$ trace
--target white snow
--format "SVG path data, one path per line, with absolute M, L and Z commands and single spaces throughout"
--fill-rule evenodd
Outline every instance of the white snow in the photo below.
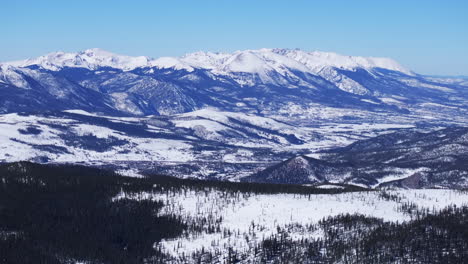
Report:
M 119 174 L 124 176 L 137 178 L 141 178 L 145 177 L 137 170 L 135 169 L 122 169 L 114 171 Z
M 281 53 L 288 57 L 293 58 L 298 61 L 307 66 L 308 68 L 318 70 L 328 66 L 350 70 L 358 68 L 370 69 L 375 68 L 381 68 L 395 71 L 399 71 L 409 75 L 414 75 L 408 70 L 395 61 L 389 58 L 346 56 L 331 52 L 323 52 L 317 51 L 311 52 L 307 52 L 299 50 L 281 50 Z
M 24 67 L 34 65 L 38 65 L 45 69 L 52 70 L 58 70 L 64 67 L 75 67 L 93 69 L 100 67 L 111 67 L 124 70 L 131 70 L 138 67 L 143 67 L 149 65 L 149 58 L 142 56 L 135 57 L 122 55 L 118 55 L 113 53 L 96 48 L 92 48 L 81 52 L 74 53 L 56 52 L 35 58 L 21 61 L 9 62 L 4 64 L 20 67 Z
M 381 103 L 377 102 L 371 100 L 365 99 L 361 99 L 361 101 L 373 104 L 379 104 Z
M 357 140 L 364 139 L 391 132 L 401 128 L 414 128 L 414 120 L 396 115 L 390 117 L 363 111 L 354 111 L 354 115 L 368 121 L 371 116 L 374 123 L 354 121 L 345 124 L 340 118 L 349 114 L 348 109 L 342 109 L 312 105 L 306 109 L 293 104 L 283 109 L 294 117 L 275 115 L 260 116 L 246 113 L 220 111 L 213 108 L 201 109 L 193 112 L 162 117 L 151 116 L 133 117 L 116 117 L 99 115 L 100 119 L 108 121 L 102 123 L 90 121 L 73 115 L 65 118 L 43 115 L 30 115 L 6 114 L 0 115 L 0 161 L 5 162 L 24 160 L 35 160 L 39 157 L 47 157 L 50 162 L 81 162 L 87 164 L 112 164 L 130 162 L 154 162 L 177 166 L 181 163 L 189 162 L 199 168 L 200 175 L 204 175 L 218 173 L 219 177 L 235 179 L 286 159 L 285 152 L 289 152 L 290 157 L 302 154 L 315 158 L 320 158 L 320 154 L 313 154 L 320 150 L 347 145 Z M 99 151 L 93 151 L 93 145 L 77 143 L 72 144 L 65 139 L 76 136 L 78 142 L 80 136 L 95 135 L 104 145 L 117 142 Z M 214 171 L 214 166 L 203 167 L 208 163 L 213 163 L 226 162 L 226 164 L 241 164 L 243 169 L 229 169 L 225 171 Z M 116 127 L 115 123 L 138 126 L 144 136 L 138 136 L 118 131 L 120 125 Z M 219 148 L 207 150 L 197 147 L 208 143 L 204 140 L 221 143 Z M 96 116 L 97 114 L 79 110 L 67 110 L 64 112 L 87 116 Z M 37 135 L 18 132 L 33 127 L 43 131 Z M 445 146 L 452 151 L 464 151 L 462 146 L 456 144 Z M 306 117 L 313 121 L 297 122 L 296 116 Z M 293 135 L 302 142 L 290 142 L 287 135 Z M 410 176 L 412 172 L 402 173 L 391 177 Z M 179 177 L 193 175 L 192 171 L 183 175 L 179 172 L 175 172 Z M 173 136 L 159 138 L 159 134 Z M 388 181 L 396 178 L 382 179 Z M 60 124 L 64 128 L 56 128 Z
M 89 164 L 98 164 L 111 163 L 119 161 L 163 161 L 188 162 L 194 159 L 193 152 L 191 151 L 192 145 L 181 140 L 176 140 L 160 138 L 155 138 L 133 137 L 106 127 L 82 123 L 77 123 L 74 119 L 54 118 L 50 118 L 38 116 L 22 116 L 15 114 L 8 114 L 6 115 L 0 115 L 0 161 L 10 162 L 33 159 L 37 157 L 46 156 L 50 159 L 50 162 L 65 163 L 85 162 Z M 70 145 L 60 136 L 64 133 L 71 135 L 81 136 L 92 135 L 105 141 L 111 137 L 128 142 L 123 145 L 114 146 L 104 151 L 98 151 Z M 30 145 L 45 146 L 52 146 L 58 148 L 64 149 L 68 152 L 46 152 Z M 23 134 L 19 132 L 20 128 L 24 130 L 32 126 L 42 131 L 38 135 L 30 134 Z M 57 124 L 66 125 L 68 131 L 63 131 L 59 129 L 49 126 L 48 123 L 52 125 Z M 72 110 L 68 112 L 89 115 L 89 113 Z
M 181 70 L 183 69 L 191 72 L 195 69 L 193 67 L 177 58 L 171 57 L 161 57 L 159 58 L 151 61 L 150 64 L 151 66 L 159 68 L 171 68 L 177 70 Z
M 401 78 L 398 80 L 410 86 L 417 87 L 421 87 L 438 90 L 450 93 L 453 92 L 454 92 L 454 90 L 446 87 L 432 84 L 427 84 L 429 83 L 422 82 L 416 79 L 406 78 Z
M 237 112 L 230 112 L 220 111 L 214 108 L 204 108 L 191 112 L 186 113 L 179 115 L 182 117 L 198 117 L 210 119 L 225 124 L 229 123 L 229 118 L 237 119 L 237 120 L 246 122 L 250 124 L 265 128 L 277 130 L 285 129 L 286 130 L 293 130 L 298 129 L 292 126 L 282 122 L 280 122 L 271 118 L 254 115 L 245 113 Z
M 83 110 L 77 109 L 71 109 L 69 110 L 64 110 L 63 112 L 75 114 L 81 115 L 92 116 L 98 116 L 97 114 L 91 113 Z
M 20 67 L 37 65 L 50 70 L 58 70 L 64 67 L 79 67 L 91 69 L 106 66 L 128 71 L 140 67 L 150 67 L 184 69 L 190 72 L 195 68 L 207 69 L 217 74 L 221 73 L 242 72 L 259 74 L 264 81 L 271 81 L 268 72 L 275 71 L 283 75 L 288 74 L 293 75 L 290 70 L 297 70 L 317 74 L 323 69 L 329 67 L 350 70 L 361 68 L 369 70 L 380 68 L 402 72 L 409 75 L 414 74 L 390 58 L 363 57 L 346 56 L 335 53 L 318 51 L 308 52 L 300 50 L 280 49 L 266 49 L 238 51 L 230 53 L 197 52 L 178 57 L 164 57 L 153 59 L 143 56 L 134 57 L 116 54 L 96 48 L 75 53 L 56 52 L 35 58 L 20 61 L 6 62 L 2 64 Z
M 237 51 L 233 53 L 224 53 L 198 52 L 186 55 L 180 58 L 180 60 L 194 67 L 214 70 L 216 72 L 235 72 L 264 73 L 267 71 L 274 70 L 281 73 L 285 73 L 289 69 L 300 70 L 300 71 L 317 73 L 325 67 L 333 67 L 343 69 L 352 70 L 358 68 L 370 69 L 379 68 L 403 72 L 412 76 L 411 72 L 393 60 L 388 58 L 362 57 L 345 56 L 330 52 L 319 52 L 321 51 L 308 52 L 300 50 L 278 49 L 260 49 L 258 50 L 251 50 Z
M 433 213 L 450 205 L 462 206 L 468 204 L 468 193 L 451 190 L 387 190 L 386 192 L 392 195 L 396 195 L 401 200 L 384 200 L 379 191 L 335 194 L 331 195 L 326 194 L 314 195 L 280 194 L 270 195 L 238 195 L 230 198 L 218 191 L 210 191 L 191 191 L 175 193 L 150 193 L 146 192 L 135 194 L 120 193 L 114 200 L 125 198 L 140 200 L 144 199 L 159 200 L 163 201 L 168 211 L 176 212 L 183 217 L 193 218 L 211 215 L 216 219 L 222 217 L 221 230 L 230 230 L 233 235 L 226 237 L 221 233 L 185 236 L 174 239 L 163 240 L 158 246 L 173 256 L 184 254 L 188 255 L 203 248 L 208 251 L 225 248 L 231 246 L 241 251 L 269 236 L 276 233 L 278 227 L 285 229 L 296 223 L 302 226 L 317 224 L 319 220 L 329 216 L 336 216 L 340 214 L 360 214 L 381 219 L 392 222 L 399 222 L 411 220 L 413 216 L 405 212 L 401 208 L 404 203 L 413 203 L 420 209 L 428 209 Z M 299 240 L 303 238 L 320 237 L 320 230 L 311 234 L 299 228 L 288 230 L 290 237 Z M 324 188 L 330 187 L 325 184 Z
M 373 186 L 373 187 L 377 187 L 383 183 L 394 181 L 407 178 L 413 175 L 423 171 L 430 170 L 429 168 L 406 169 L 404 169 L 398 168 L 400 169 L 393 169 L 391 170 L 392 174 L 388 176 L 378 179 L 378 183 Z
M 337 185 L 323 184 L 325 185 L 320 185 L 316 186 L 316 188 L 323 189 L 344 189 L 344 187 L 342 186 Z
M 18 72 L 22 72 L 20 70 L 15 67 L 11 65 L 8 65 L 0 64 L 0 82 L 7 83 L 11 84 L 19 88 L 27 89 L 31 89 L 31 88 L 28 83 Z

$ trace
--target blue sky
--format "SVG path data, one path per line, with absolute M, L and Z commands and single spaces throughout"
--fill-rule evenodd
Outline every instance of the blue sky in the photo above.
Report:
M 468 1 L 459 0 L 433 1 L 429 0 L 385 1 L 350 0 L 308 1 L 295 0 L 285 1 L 238 0 L 234 1 L 213 0 L 127 1 L 84 0 L 76 1 L 46 1 L 0 0 L 2 22 L 0 26 L 0 62 L 38 56 L 53 51 L 77 51 L 96 47 L 119 53 L 131 55 L 164 56 L 176 56 L 195 51 L 232 51 L 245 49 L 272 48 L 300 48 L 306 50 L 331 51 L 347 55 L 392 57 L 414 71 L 425 74 L 452 75 L 468 75 Z

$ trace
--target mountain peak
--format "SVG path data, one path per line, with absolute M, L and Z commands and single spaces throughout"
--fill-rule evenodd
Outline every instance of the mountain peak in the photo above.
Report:
M 6 63 L 14 66 L 23 67 L 37 65 L 50 70 L 56 70 L 66 67 L 79 67 L 93 69 L 101 67 L 111 67 L 126 70 L 130 70 L 140 67 L 152 67 L 182 69 L 191 71 L 195 68 L 212 70 L 216 73 L 239 72 L 265 74 L 273 70 L 283 74 L 289 70 L 297 70 L 305 72 L 317 73 L 326 67 L 348 70 L 354 70 L 358 68 L 369 70 L 380 68 L 402 72 L 412 76 L 412 72 L 390 58 L 348 56 L 330 52 L 315 51 L 309 52 L 298 49 L 292 49 L 264 48 L 256 50 L 242 50 L 231 53 L 206 52 L 202 51 L 187 54 L 180 57 L 164 57 L 153 60 L 144 56 L 136 57 L 121 55 L 97 48 L 93 48 L 75 53 L 55 52 L 37 58 L 20 61 Z
M 6 63 L 18 67 L 25 67 L 33 65 L 37 65 L 45 69 L 51 70 L 55 71 L 65 67 L 72 67 L 94 69 L 101 67 L 110 67 L 125 70 L 131 70 L 138 67 L 147 66 L 149 61 L 147 57 L 142 56 L 136 57 L 114 54 L 114 53 L 97 48 L 94 48 L 74 53 L 68 53 L 60 51 L 47 54 L 36 58 Z
M 92 48 L 79 52 L 79 54 L 80 54 L 88 56 L 92 56 L 107 57 L 117 56 L 121 56 L 123 55 L 118 55 L 114 53 L 98 48 Z
M 299 70 L 305 72 L 318 73 L 324 68 L 329 67 L 346 70 L 354 70 L 360 68 L 368 70 L 379 68 L 402 72 L 409 75 L 414 75 L 411 71 L 392 59 L 381 57 L 366 57 L 341 55 L 337 53 L 331 52 L 314 51 L 309 52 L 298 49 L 292 49 L 264 48 L 256 50 L 241 50 L 230 53 L 197 52 L 181 56 L 180 60 L 193 67 L 214 70 L 217 72 L 236 72 L 259 73 L 267 71 L 276 71 L 283 73 L 288 69 Z
M 409 75 L 413 75 L 413 73 L 394 60 L 389 58 L 381 57 L 371 57 L 353 56 L 343 55 L 332 52 L 316 51 L 308 52 L 298 49 L 290 50 L 290 49 L 273 50 L 282 55 L 293 59 L 303 64 L 310 69 L 320 70 L 325 67 L 333 67 L 341 69 L 350 70 L 358 68 L 370 69 L 379 68 L 402 72 Z

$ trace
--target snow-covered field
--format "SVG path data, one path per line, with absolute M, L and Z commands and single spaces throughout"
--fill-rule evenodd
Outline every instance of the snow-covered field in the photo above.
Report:
M 192 154 L 188 151 L 192 146 L 182 140 L 144 137 L 134 137 L 116 130 L 100 125 L 82 123 L 70 118 L 51 118 L 39 116 L 23 116 L 15 114 L 0 115 L 0 161 L 9 162 L 33 159 L 39 157 L 46 157 L 53 162 L 62 163 L 85 162 L 89 163 L 98 162 L 133 161 L 150 160 L 187 162 L 193 160 Z M 90 136 L 108 143 L 110 147 L 98 150 L 78 145 L 72 145 L 63 137 L 82 137 Z M 110 139 L 120 140 L 122 144 L 112 145 Z M 31 128 L 37 129 L 36 133 L 26 132 Z M 63 126 L 58 127 L 53 125 Z
M 282 161 L 298 154 L 306 154 L 332 147 L 344 146 L 358 140 L 401 129 L 415 127 L 409 122 L 399 122 L 392 123 L 378 122 L 344 123 L 323 122 L 315 124 L 295 124 L 290 121 L 244 113 L 226 112 L 211 108 L 170 116 L 120 117 L 106 116 L 79 110 L 70 110 L 50 115 L 27 115 L 15 113 L 0 115 L 0 162 L 12 162 L 24 160 L 55 163 L 81 163 L 102 166 L 140 162 L 158 162 L 158 166 L 166 164 L 172 168 L 176 164 L 195 164 L 198 168 L 187 173 L 171 171 L 177 176 L 184 177 L 188 175 L 201 178 L 214 174 L 223 179 L 236 179 L 254 172 L 251 166 L 246 165 L 246 169 L 238 167 L 231 172 L 224 172 L 207 163 L 243 164 L 256 164 L 260 167 Z
M 222 252 L 231 247 L 241 251 L 247 251 L 258 243 L 281 230 L 286 230 L 291 238 L 298 240 L 305 238 L 323 238 L 324 232 L 317 223 L 326 217 L 344 214 L 359 214 L 392 222 L 401 222 L 410 220 L 416 216 L 405 208 L 411 207 L 420 210 L 429 210 L 432 214 L 450 205 L 463 206 L 468 206 L 468 193 L 454 190 L 428 189 L 424 190 L 395 190 L 343 193 L 339 194 L 316 194 L 310 195 L 288 194 L 252 194 L 238 193 L 228 194 L 214 190 L 158 193 L 149 193 L 129 194 L 121 193 L 113 199 L 126 198 L 140 200 L 148 199 L 164 201 L 165 209 L 161 214 L 174 212 L 186 219 L 206 219 L 211 222 L 219 221 L 219 228 L 216 232 L 205 230 L 198 233 L 190 233 L 179 238 L 171 240 L 165 240 L 155 246 L 173 256 L 189 255 L 198 251 Z

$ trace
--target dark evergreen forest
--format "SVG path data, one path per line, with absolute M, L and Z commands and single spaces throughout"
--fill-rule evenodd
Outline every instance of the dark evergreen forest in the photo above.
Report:
M 147 178 L 131 178 L 118 175 L 110 171 L 79 166 L 65 166 L 41 165 L 25 162 L 0 165 L 0 263 L 131 263 L 203 263 L 220 262 L 213 252 L 199 252 L 190 256 L 171 257 L 158 250 L 157 243 L 163 239 L 175 237 L 199 230 L 206 230 L 207 225 L 213 226 L 211 232 L 219 231 L 210 219 L 184 219 L 175 214 L 158 215 L 164 205 L 160 201 L 123 199 L 113 200 L 120 192 L 131 193 L 154 190 L 162 192 L 196 189 L 206 191 L 222 191 L 228 196 L 256 194 L 292 193 L 301 195 L 328 194 L 356 191 L 369 191 L 356 187 L 346 186 L 342 189 L 319 189 L 306 186 L 219 182 L 213 181 L 185 180 L 164 176 L 153 175 Z M 435 215 L 424 211 L 416 212 L 417 218 L 412 221 L 403 223 L 387 223 L 379 219 L 358 215 L 343 215 L 323 219 L 319 224 L 308 227 L 311 232 L 319 227 L 326 231 L 325 239 L 295 241 L 289 237 L 287 230 L 278 229 L 277 234 L 267 238 L 247 255 L 230 248 L 226 258 L 221 261 L 225 263 L 465 263 L 468 258 L 468 207 L 450 207 Z M 409 204 L 407 210 L 413 209 Z

